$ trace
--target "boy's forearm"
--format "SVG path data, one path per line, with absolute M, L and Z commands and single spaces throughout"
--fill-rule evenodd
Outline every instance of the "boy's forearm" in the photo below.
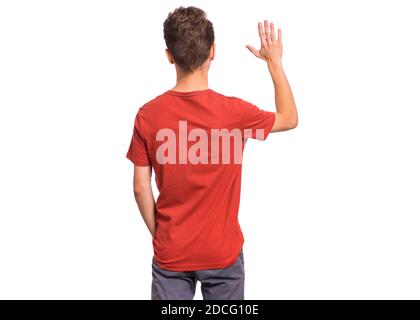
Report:
M 273 82 L 275 94 L 275 103 L 277 112 L 283 115 L 288 117 L 297 119 L 297 112 L 293 94 L 288 81 L 281 61 L 275 62 L 269 62 L 267 63 L 270 74 Z
M 140 212 L 145 223 L 153 238 L 154 237 L 156 226 L 155 214 L 156 206 L 151 186 L 144 188 L 140 191 L 135 192 L 135 199 Z

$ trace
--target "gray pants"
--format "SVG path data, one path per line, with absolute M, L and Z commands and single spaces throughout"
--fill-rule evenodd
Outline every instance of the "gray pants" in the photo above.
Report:
M 152 300 L 192 300 L 195 294 L 197 280 L 201 282 L 201 289 L 204 300 L 244 300 L 244 278 L 245 278 L 243 253 L 242 249 L 235 263 L 227 268 L 182 272 L 171 271 L 162 269 L 153 261 L 152 266 L 152 276 L 153 276 L 151 296 Z

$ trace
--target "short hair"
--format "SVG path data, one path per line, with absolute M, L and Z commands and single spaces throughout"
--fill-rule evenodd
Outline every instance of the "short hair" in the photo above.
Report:
M 176 64 L 184 71 L 188 73 L 192 73 L 208 59 L 211 47 L 214 42 L 214 31 L 212 22 L 207 19 L 207 14 L 201 9 L 196 7 L 190 6 L 186 8 L 181 6 L 169 13 L 163 25 L 164 29 L 164 38 L 168 49 L 172 55 Z

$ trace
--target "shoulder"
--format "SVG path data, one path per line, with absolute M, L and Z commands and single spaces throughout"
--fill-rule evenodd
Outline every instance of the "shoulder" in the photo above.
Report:
M 138 117 L 143 117 L 151 114 L 155 112 L 158 112 L 159 107 L 163 105 L 163 102 L 165 98 L 165 93 L 163 93 L 159 95 L 139 106 L 137 114 Z
M 222 94 L 222 93 L 212 90 L 212 92 L 216 97 L 230 101 L 235 102 L 242 100 L 241 98 L 231 95 Z
M 223 100 L 224 104 L 231 108 L 234 108 L 239 110 L 244 107 L 244 105 L 250 104 L 250 103 L 243 99 L 237 96 L 233 95 L 227 95 L 214 91 L 213 90 L 214 95 Z

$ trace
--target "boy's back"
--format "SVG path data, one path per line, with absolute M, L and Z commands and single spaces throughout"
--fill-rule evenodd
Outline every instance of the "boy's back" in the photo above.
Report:
M 156 204 L 156 229 L 153 240 L 155 259 L 159 266 L 167 270 L 177 271 L 200 270 L 224 268 L 233 264 L 238 256 L 244 240 L 238 221 L 238 214 L 240 195 L 242 160 L 242 152 L 247 138 L 266 139 L 275 121 L 275 113 L 261 110 L 254 105 L 238 98 L 225 96 L 210 89 L 185 92 L 169 90 L 157 97 L 140 108 L 136 117 L 133 137 L 126 157 L 138 166 L 152 166 L 154 170 L 159 194 Z

